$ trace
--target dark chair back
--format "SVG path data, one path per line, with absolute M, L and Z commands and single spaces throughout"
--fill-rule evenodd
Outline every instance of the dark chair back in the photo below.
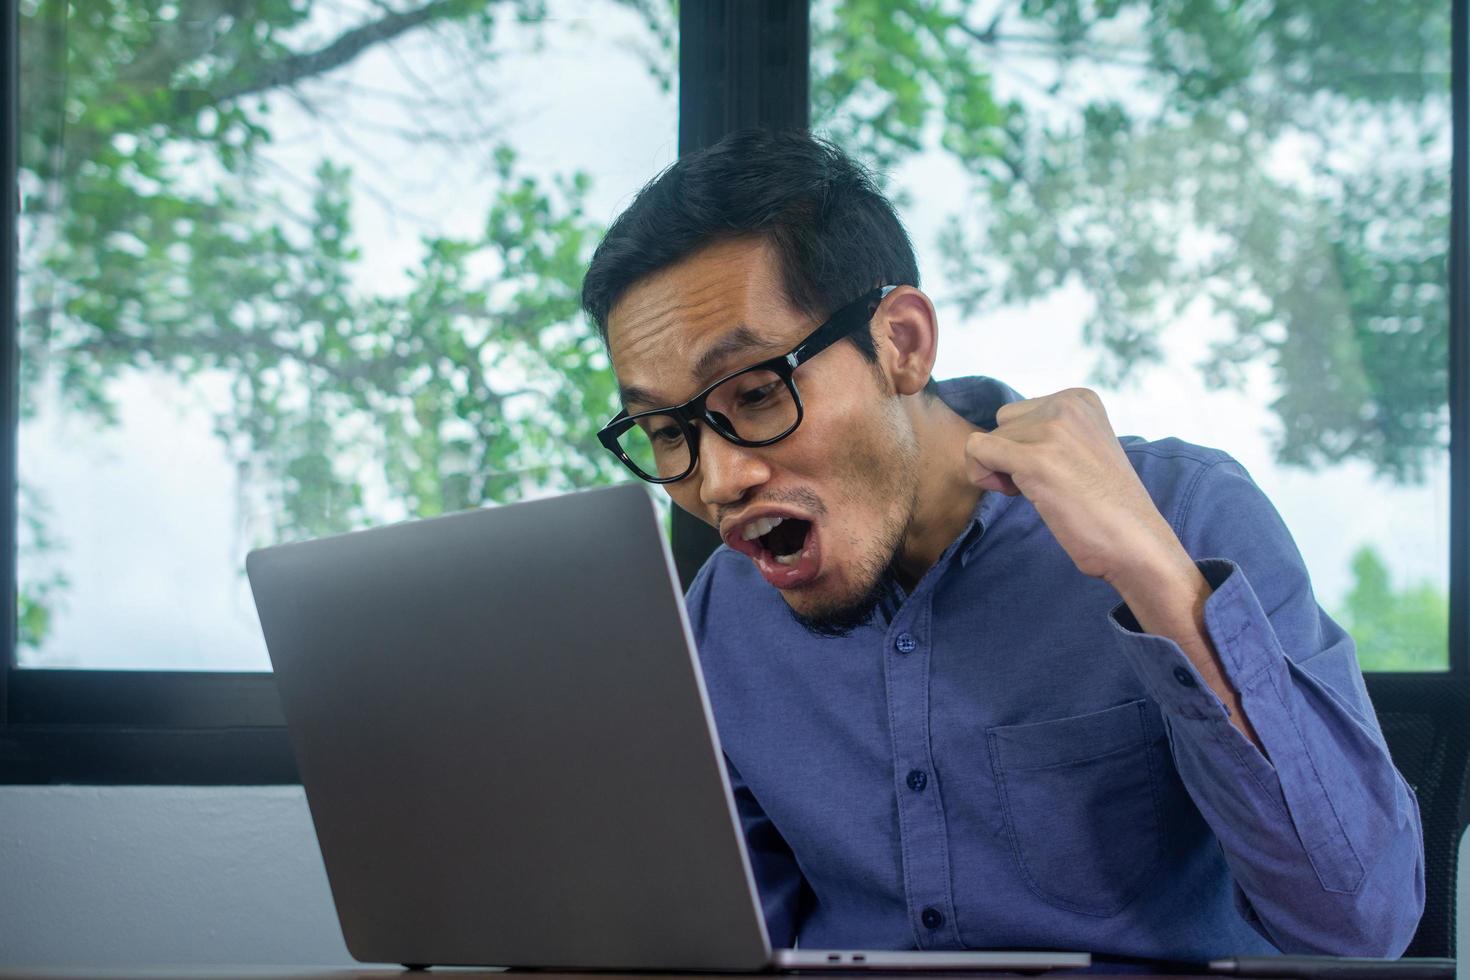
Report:
M 1470 818 L 1470 681 L 1442 673 L 1403 674 L 1367 673 L 1368 690 L 1396 766 L 1418 796 L 1422 816 L 1426 855 L 1426 898 L 1424 915 L 1406 956 L 1454 957 L 1455 953 L 1455 879 L 1459 839 Z

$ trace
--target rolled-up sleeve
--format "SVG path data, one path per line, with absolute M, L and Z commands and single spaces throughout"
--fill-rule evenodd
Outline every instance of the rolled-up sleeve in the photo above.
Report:
M 1228 458 L 1201 466 L 1171 521 L 1213 590 L 1204 607 L 1205 629 L 1265 751 L 1264 755 L 1230 723 L 1227 711 L 1174 641 L 1143 633 L 1125 605 L 1114 608 L 1111 618 L 1121 649 L 1162 709 L 1175 764 L 1190 795 L 1218 838 L 1236 883 L 1240 912 L 1281 951 L 1395 957 L 1407 947 L 1422 913 L 1424 896 L 1423 843 L 1417 800 L 1392 763 L 1364 686 L 1351 637 L 1318 606 L 1301 555 L 1275 509 L 1238 464 Z

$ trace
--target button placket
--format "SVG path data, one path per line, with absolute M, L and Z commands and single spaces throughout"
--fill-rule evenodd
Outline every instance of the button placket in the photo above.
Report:
M 929 696 L 930 648 L 928 644 L 931 592 L 925 596 L 913 595 L 888 632 L 888 652 L 884 659 L 905 891 L 917 943 L 922 948 L 958 948 L 958 932 L 943 911 L 951 906 L 948 836 L 944 821 L 938 784 L 934 783 L 929 744 Z

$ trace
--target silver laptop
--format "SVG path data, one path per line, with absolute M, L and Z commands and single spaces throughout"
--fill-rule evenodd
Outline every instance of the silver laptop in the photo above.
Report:
M 679 589 L 654 504 L 641 485 L 624 485 L 544 500 L 474 511 L 251 552 L 246 565 L 347 948 L 359 961 L 407 964 L 648 970 L 760 971 L 775 968 L 1043 969 L 1088 966 L 1086 953 L 771 950 Z

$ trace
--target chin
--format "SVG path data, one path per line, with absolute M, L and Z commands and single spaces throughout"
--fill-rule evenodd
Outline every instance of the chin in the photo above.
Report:
M 869 622 L 885 591 L 886 576 L 880 574 L 864 588 L 850 588 L 846 590 L 816 590 L 810 586 L 795 590 L 783 590 L 782 595 L 796 621 L 811 633 L 825 637 L 845 636 Z

